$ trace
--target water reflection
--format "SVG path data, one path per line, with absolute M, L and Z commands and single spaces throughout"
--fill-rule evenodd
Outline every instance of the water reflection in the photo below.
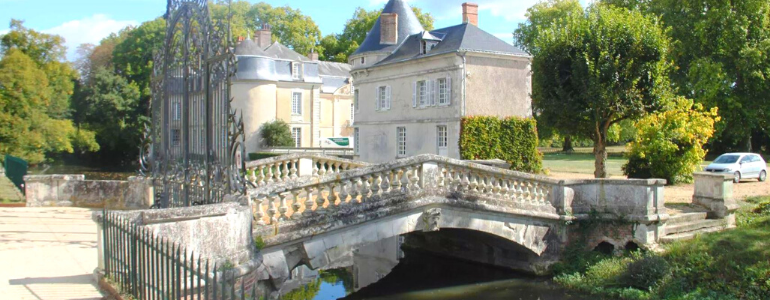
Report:
M 301 300 L 362 299 L 412 299 L 419 300 L 446 299 L 507 299 L 530 300 L 581 300 L 590 298 L 569 294 L 556 286 L 547 279 L 531 277 L 503 269 L 490 267 L 449 258 L 439 257 L 414 250 L 403 252 L 400 248 L 400 239 L 396 237 L 361 247 L 341 262 L 336 262 L 334 269 L 316 272 L 303 267 L 295 270 L 293 276 L 295 285 L 292 291 L 284 294 L 281 299 Z

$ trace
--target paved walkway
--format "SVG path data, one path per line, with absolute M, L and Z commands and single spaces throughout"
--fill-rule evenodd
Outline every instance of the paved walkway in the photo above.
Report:
M 93 276 L 93 272 L 97 265 L 96 234 L 96 225 L 91 219 L 91 210 L 78 208 L 0 208 L 0 299 L 102 299 Z

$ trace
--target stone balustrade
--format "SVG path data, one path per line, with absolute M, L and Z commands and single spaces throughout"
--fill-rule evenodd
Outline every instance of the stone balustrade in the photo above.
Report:
M 385 164 L 360 168 L 344 173 L 320 173 L 312 180 L 277 186 L 273 189 L 261 189 L 252 196 L 254 203 L 255 219 L 258 225 L 270 225 L 289 220 L 297 220 L 307 217 L 317 218 L 331 211 L 339 211 L 351 206 L 362 205 L 388 197 L 427 195 L 446 196 L 455 193 L 464 194 L 463 198 L 473 197 L 496 200 L 513 205 L 517 203 L 533 206 L 545 206 L 553 208 L 552 192 L 558 187 L 558 181 L 528 174 L 475 164 L 433 155 L 421 155 Z
M 314 154 L 290 154 L 282 156 L 252 161 L 246 163 L 246 179 L 255 187 L 260 187 L 275 183 L 281 183 L 297 179 L 304 176 L 322 176 L 342 172 L 368 165 L 365 163 L 329 156 Z

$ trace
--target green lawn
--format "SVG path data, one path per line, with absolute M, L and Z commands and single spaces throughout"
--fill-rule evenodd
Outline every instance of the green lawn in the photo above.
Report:
M 594 174 L 594 155 L 590 153 L 591 148 L 576 148 L 574 153 L 570 153 L 554 152 L 547 148 L 539 150 L 544 153 L 543 164 L 543 168 L 551 172 L 564 173 Z M 608 147 L 608 152 L 607 169 L 610 176 L 623 176 L 621 167 L 628 161 L 623 156 L 622 152 L 624 148 L 620 146 Z M 711 163 L 711 160 L 706 160 L 701 165 L 701 169 Z M 716 159 L 716 156 L 707 156 L 707 159 Z M 766 156 L 765 161 L 770 161 Z M 770 163 L 767 167 L 770 168 Z

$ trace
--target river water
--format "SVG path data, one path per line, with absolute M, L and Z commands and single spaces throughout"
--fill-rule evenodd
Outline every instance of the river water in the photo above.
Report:
M 304 282 L 290 291 L 285 291 L 281 299 L 289 300 L 374 299 L 435 300 L 471 299 L 542 300 L 583 300 L 596 298 L 579 295 L 565 291 L 546 278 L 533 277 L 512 271 L 478 264 L 450 258 L 440 257 L 417 250 L 401 251 L 395 238 L 366 246 L 353 252 L 347 262 L 337 263 L 342 267 L 317 272 L 301 267 L 305 270 L 295 270 L 295 277 L 303 277 Z

